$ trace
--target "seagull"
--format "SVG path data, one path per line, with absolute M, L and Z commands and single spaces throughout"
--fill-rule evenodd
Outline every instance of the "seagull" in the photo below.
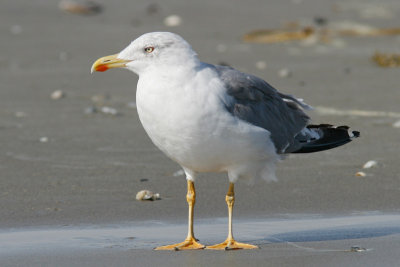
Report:
M 188 233 L 186 239 L 180 243 L 157 247 L 156 250 L 212 249 L 221 250 L 244 249 L 257 249 L 255 245 L 237 242 L 233 237 L 232 216 L 235 199 L 234 186 L 238 180 L 252 181 L 260 178 L 268 181 L 275 180 L 275 164 L 288 153 L 307 153 L 325 150 L 344 145 L 360 135 L 358 131 L 350 131 L 348 126 L 335 126 L 327 124 L 312 125 L 304 110 L 312 108 L 301 99 L 280 92 L 262 79 L 227 66 L 220 66 L 201 62 L 187 41 L 178 35 L 170 32 L 152 32 L 141 35 L 119 53 L 100 58 L 92 65 L 91 72 L 97 71 L 102 72 L 112 68 L 125 68 L 139 75 L 136 94 L 137 109 L 141 123 L 153 143 L 170 158 L 181 166 L 185 173 L 187 182 L 188 222 Z M 223 243 L 205 247 L 195 237 L 193 227 L 193 216 L 196 194 L 194 183 L 198 174 L 203 172 L 226 172 L 229 179 L 229 187 L 225 198 L 228 208 L 228 237 Z

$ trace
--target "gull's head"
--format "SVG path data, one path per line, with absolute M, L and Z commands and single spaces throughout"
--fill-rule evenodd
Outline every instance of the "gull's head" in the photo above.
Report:
M 177 66 L 181 63 L 196 62 L 198 61 L 196 53 L 192 49 L 191 47 L 183 38 L 176 34 L 168 32 L 150 32 L 142 35 L 133 41 L 124 49 L 120 53 L 113 55 L 100 58 L 92 65 L 91 71 L 105 71 L 111 68 L 126 68 L 138 74 L 146 71 L 149 67 L 160 66 L 172 67 Z

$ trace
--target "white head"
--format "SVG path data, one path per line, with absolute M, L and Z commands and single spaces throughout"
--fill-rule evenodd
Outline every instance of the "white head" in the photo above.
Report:
M 145 72 L 149 67 L 158 66 L 165 66 L 173 68 L 183 62 L 192 62 L 197 63 L 198 61 L 196 53 L 192 49 L 191 47 L 183 38 L 176 34 L 168 32 L 150 32 L 142 35 L 133 41 L 124 49 L 120 53 L 98 59 L 92 66 L 92 71 L 104 71 L 110 68 L 126 68 L 138 74 Z

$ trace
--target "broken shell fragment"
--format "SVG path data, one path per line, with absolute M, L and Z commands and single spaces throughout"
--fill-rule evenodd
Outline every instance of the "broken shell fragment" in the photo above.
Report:
M 365 177 L 366 175 L 366 173 L 364 172 L 360 172 L 362 171 L 358 172 L 355 174 L 355 176 L 360 177 Z
M 57 100 L 62 98 L 65 97 L 65 93 L 61 90 L 58 90 L 54 91 L 51 95 L 51 97 L 53 100 Z
M 377 161 L 373 160 L 369 160 L 371 161 L 366 162 L 363 166 L 364 169 L 368 169 L 376 166 L 377 165 Z
M 149 201 L 157 200 L 161 199 L 159 193 L 154 193 L 148 190 L 140 190 L 136 195 L 136 199 L 141 201 L 146 200 L 151 200 Z
M 352 246 L 350 250 L 352 252 L 362 252 L 367 251 L 367 249 L 357 246 Z
M 101 112 L 105 114 L 112 115 L 119 115 L 119 112 L 115 109 L 107 106 L 104 106 L 101 108 Z

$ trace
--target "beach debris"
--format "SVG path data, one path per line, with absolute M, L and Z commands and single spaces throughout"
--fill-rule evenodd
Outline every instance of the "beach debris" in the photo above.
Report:
M 392 126 L 395 128 L 400 128 L 400 120 L 397 121 L 392 124 Z
M 267 63 L 264 61 L 257 61 L 255 65 L 256 65 L 257 69 L 263 70 L 267 67 Z
M 56 100 L 58 100 L 64 97 L 65 97 L 66 94 L 61 90 L 57 90 L 53 92 L 52 91 L 51 98 L 51 99 Z
M 282 68 L 284 69 L 280 69 L 278 72 L 279 77 L 284 78 L 290 77 L 292 74 L 292 72 L 287 68 Z
M 101 107 L 101 112 L 108 115 L 112 115 L 114 116 L 119 115 L 119 112 L 114 108 L 106 106 L 102 106 L 104 107 Z
M 377 164 L 377 161 L 373 160 L 371 160 L 367 161 L 363 166 L 363 169 L 367 169 L 377 166 L 378 162 Z
M 49 140 L 49 138 L 47 137 L 40 137 L 39 141 L 42 143 L 47 143 Z
M 182 176 L 185 175 L 185 172 L 181 169 L 177 171 L 172 174 L 174 177 Z
M 360 177 L 365 177 L 366 175 L 366 173 L 361 171 L 360 171 L 356 173 L 355 176 Z
M 363 252 L 368 251 L 366 250 L 368 249 L 357 246 L 352 246 L 350 250 L 352 252 Z
M 171 16 L 167 16 L 164 20 L 164 24 L 169 27 L 174 27 L 179 26 L 182 22 L 182 20 L 180 16 L 176 15 L 169 15 Z
M 142 182 L 146 182 L 150 179 L 144 178 L 143 178 L 138 181 Z
M 91 15 L 100 13 L 103 9 L 101 5 L 100 4 L 93 1 L 88 1 L 82 2 L 84 1 L 65 0 L 61 0 L 59 3 L 59 9 L 65 12 L 70 13 L 84 15 Z
M 309 45 L 319 43 L 331 43 L 338 37 L 374 37 L 390 35 L 400 35 L 400 28 L 376 28 L 368 25 L 351 22 L 350 21 L 334 22 L 324 26 L 322 20 L 317 20 L 319 19 L 313 21 L 318 26 L 300 25 L 300 23 L 292 23 L 288 24 L 281 29 L 263 29 L 251 31 L 242 37 L 243 41 L 251 43 L 278 43 L 296 41 L 301 41 L 302 44 Z M 342 41 L 338 44 L 342 46 L 344 42 Z
M 142 201 L 144 200 L 148 200 L 152 201 L 161 199 L 159 193 L 154 193 L 148 190 L 140 190 L 136 195 L 136 200 Z
M 17 25 L 12 25 L 10 28 L 10 32 L 14 35 L 18 35 L 22 33 L 22 27 L 23 26 L 19 25 L 15 24 Z
M 396 67 L 400 67 L 400 54 L 390 54 L 375 52 L 373 56 L 372 55 L 372 60 L 381 67 L 391 68 Z
M 243 36 L 243 40 L 246 42 L 257 43 L 278 43 L 290 41 L 300 40 L 304 40 L 314 34 L 314 29 L 311 27 L 307 27 L 297 30 L 267 30 L 269 29 L 251 31 Z
M 26 117 L 28 115 L 24 112 L 22 111 L 19 111 L 15 112 L 15 117 L 20 118 Z

